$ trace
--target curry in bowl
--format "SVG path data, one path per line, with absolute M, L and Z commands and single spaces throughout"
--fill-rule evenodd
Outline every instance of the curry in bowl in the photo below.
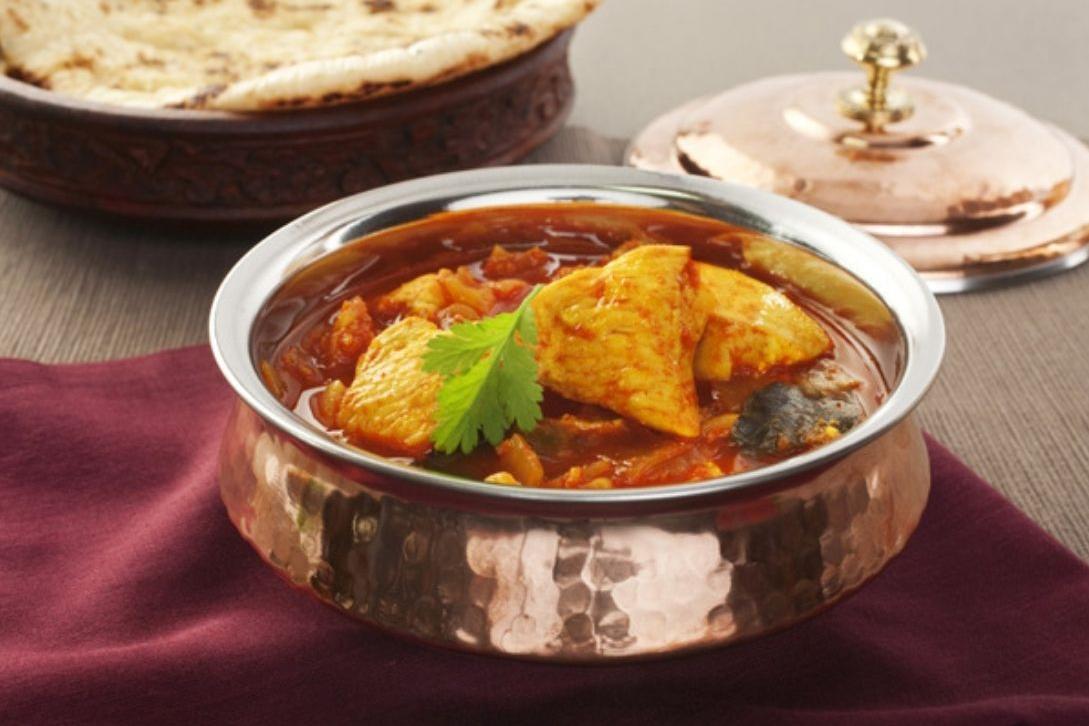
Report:
M 879 405 L 889 389 L 864 329 L 769 271 L 751 266 L 753 233 L 716 220 L 662 210 L 573 203 L 448 212 L 370 235 L 314 266 L 279 305 L 293 313 L 285 331 L 258 340 L 257 353 L 264 384 L 287 406 L 341 442 L 433 470 L 505 485 L 577 489 L 606 489 L 698 481 L 757 468 L 818 447 L 845 434 Z
M 430 643 L 472 652 L 560 662 L 606 662 L 707 648 L 779 630 L 820 611 L 861 586 L 904 547 L 925 508 L 930 479 L 925 443 L 912 413 L 938 370 L 944 339 L 940 310 L 920 278 L 887 248 L 844 222 L 784 198 L 704 179 L 675 177 L 612 167 L 531 165 L 425 178 L 346 198 L 284 227 L 254 247 L 227 275 L 211 310 L 211 348 L 237 399 L 224 431 L 218 466 L 221 495 L 233 524 L 278 573 L 331 606 L 368 624 Z

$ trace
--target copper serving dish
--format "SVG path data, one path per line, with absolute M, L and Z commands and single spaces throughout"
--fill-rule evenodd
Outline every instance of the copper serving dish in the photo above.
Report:
M 1069 134 L 1008 104 L 966 87 L 899 73 L 923 61 L 927 52 L 915 31 L 892 19 L 858 23 L 842 41 L 842 50 L 866 72 L 808 73 L 760 79 L 686 104 L 657 118 L 635 137 L 626 155 L 627 163 L 640 168 L 694 174 L 753 186 L 794 198 L 837 215 L 882 240 L 915 267 L 938 293 L 960 292 L 1069 269 L 1089 258 L 1089 148 Z
M 621 168 L 584 166 L 533 166 L 448 174 L 385 187 L 337 202 L 281 228 L 250 251 L 225 279 L 211 311 L 210 336 L 218 364 L 239 398 L 224 435 L 219 471 L 222 497 L 233 523 L 264 559 L 289 582 L 350 616 L 404 637 L 478 653 L 564 661 L 604 662 L 713 647 L 779 630 L 828 607 L 872 578 L 905 546 L 925 507 L 931 479 L 924 442 L 912 414 L 937 372 L 944 348 L 943 320 L 934 298 L 914 271 L 884 246 L 841 220 L 796 202 L 741 186 Z M 285 408 L 264 386 L 256 370 L 252 347 L 259 331 L 291 324 L 284 306 L 300 270 L 335 260 L 339 249 L 366 247 L 366 234 L 446 210 L 573 201 L 600 203 L 603 215 L 615 204 L 673 209 L 727 221 L 754 230 L 747 263 L 774 269 L 813 296 L 830 302 L 841 316 L 889 342 L 879 364 L 892 389 L 884 403 L 862 424 L 831 444 L 765 468 L 698 483 L 615 490 L 566 490 L 507 487 L 452 477 L 344 446 Z
M 446 83 L 380 99 L 316 109 L 251 114 L 192 110 L 142 110 L 103 105 L 61 95 L 0 75 L 0 186 L 43 201 L 136 217 L 179 220 L 224 221 L 286 220 L 346 195 L 401 180 L 452 170 L 512 163 L 545 141 L 561 127 L 573 102 L 573 85 L 567 62 L 570 29 L 530 52 L 502 64 Z

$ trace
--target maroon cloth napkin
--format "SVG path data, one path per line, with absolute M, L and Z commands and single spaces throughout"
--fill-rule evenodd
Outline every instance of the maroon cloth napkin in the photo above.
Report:
M 0 721 L 8 723 L 423 723 L 669 723 L 682 722 L 939 724 L 1089 723 L 1089 568 L 1038 528 L 936 443 L 930 442 L 934 487 L 922 524 L 902 555 L 860 593 L 815 619 L 772 637 L 718 651 L 657 662 L 597 668 L 530 664 L 444 652 L 410 644 L 365 628 L 286 586 L 235 533 L 218 498 L 213 475 L 219 438 L 232 397 L 203 346 L 115 363 L 58 367 L 0 360 Z

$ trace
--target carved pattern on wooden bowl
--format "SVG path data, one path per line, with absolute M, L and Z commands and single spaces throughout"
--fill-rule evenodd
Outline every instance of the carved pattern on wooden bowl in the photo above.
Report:
M 567 61 L 570 30 L 532 52 L 504 64 L 446 84 L 380 100 L 313 110 L 255 115 L 192 111 L 130 111 L 84 103 L 0 77 L 0 185 L 40 200 L 131 216 L 178 220 L 235 221 L 277 220 L 292 217 L 345 195 L 418 176 L 516 161 L 554 134 L 567 116 L 573 99 L 573 85 Z

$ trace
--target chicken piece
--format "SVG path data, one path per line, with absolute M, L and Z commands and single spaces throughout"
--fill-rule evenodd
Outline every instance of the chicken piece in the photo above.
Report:
M 436 323 L 441 322 L 453 323 L 466 319 L 477 319 L 492 312 L 496 304 L 497 295 L 489 285 L 475 278 L 469 268 L 463 266 L 454 271 L 444 268 L 435 273 L 428 273 L 412 279 L 379 299 L 377 306 L 378 313 L 389 320 L 400 315 L 421 317 Z M 465 315 L 463 311 L 471 311 L 473 315 Z
M 739 367 L 759 375 L 774 366 L 795 364 L 810 360 L 828 351 L 832 343 L 821 326 L 788 298 L 768 285 L 737 271 L 696 262 L 699 278 L 699 298 L 708 315 L 706 328 L 697 348 L 694 365 L 696 378 L 700 380 L 728 380 Z
M 899 336 L 896 322 L 885 303 L 847 271 L 803 249 L 753 233 L 737 235 L 741 240 L 746 261 L 755 268 L 765 271 L 780 279 L 789 279 L 810 297 L 834 309 L 838 315 L 852 321 L 871 335 L 883 339 Z
M 603 267 L 579 270 L 545 286 L 532 302 L 538 333 L 537 356 L 540 382 L 568 398 L 605 407 L 655 429 L 686 437 L 699 435 L 699 410 L 692 369 L 693 355 L 706 318 L 696 303 L 695 275 L 688 246 L 648 245 L 633 249 Z
M 399 315 L 411 315 L 430 320 L 434 319 L 439 311 L 448 304 L 446 293 L 436 273 L 428 273 L 410 280 L 379 299 L 377 306 L 378 312 L 389 319 Z
M 422 359 L 429 341 L 440 331 L 432 322 L 416 317 L 407 317 L 383 330 L 373 341 L 358 363 L 354 380 L 341 398 L 337 412 L 337 425 L 353 443 L 372 447 L 382 453 L 419 458 L 430 450 L 432 433 L 436 425 L 437 394 L 442 384 L 442 376 L 422 371 Z
M 334 370 L 343 367 L 347 372 L 355 365 L 359 357 L 367 348 L 374 337 L 374 326 L 365 301 L 358 295 L 343 302 L 334 319 L 331 328 L 322 339 L 325 366 Z

